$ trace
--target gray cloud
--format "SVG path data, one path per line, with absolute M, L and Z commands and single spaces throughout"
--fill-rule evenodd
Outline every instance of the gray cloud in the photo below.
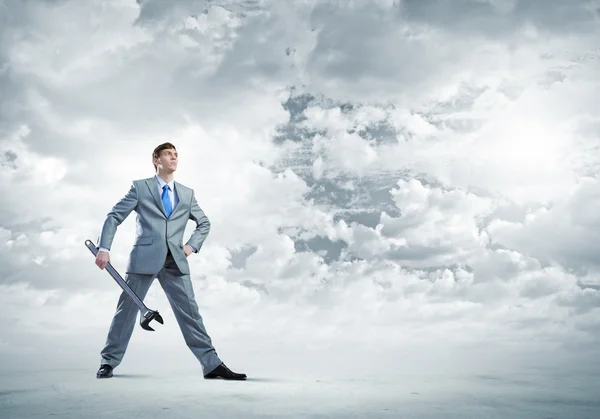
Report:
M 597 28 L 598 9 L 593 7 L 593 2 L 585 0 L 578 0 L 566 2 L 558 0 L 461 0 L 456 1 L 440 0 L 427 1 L 411 0 L 403 0 L 398 8 L 398 15 L 409 21 L 414 21 L 436 26 L 466 35 L 482 35 L 499 39 L 510 38 L 529 24 L 548 34 L 586 34 Z
M 17 165 L 16 161 L 18 157 L 16 153 L 10 150 L 9 150 L 4 153 L 4 155 L 1 161 L 0 160 L 0 165 L 2 165 L 12 169 L 16 169 Z

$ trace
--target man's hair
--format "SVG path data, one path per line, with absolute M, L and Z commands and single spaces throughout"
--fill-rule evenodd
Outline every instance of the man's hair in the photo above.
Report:
M 172 149 L 176 150 L 175 146 L 171 143 L 170 142 L 166 142 L 161 144 L 155 148 L 152 155 L 153 159 L 155 158 L 159 158 L 162 152 L 163 151 L 167 149 Z M 153 160 L 152 160 L 155 170 L 157 169 L 157 166 L 155 165 Z

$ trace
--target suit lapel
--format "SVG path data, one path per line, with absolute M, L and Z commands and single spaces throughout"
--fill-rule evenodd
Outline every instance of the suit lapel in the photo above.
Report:
M 175 188 L 175 191 L 179 199 L 179 201 L 176 206 L 171 215 L 172 216 L 174 216 L 179 210 L 184 209 L 185 209 L 186 205 L 185 204 L 190 201 L 190 196 L 188 196 L 187 189 L 177 182 L 175 180 L 174 184 Z
M 167 217 L 160 195 L 159 197 L 158 186 L 156 183 L 156 179 L 154 177 L 152 178 L 146 179 L 146 184 L 148 187 L 153 197 L 156 204 L 161 211 L 163 215 L 164 215 L 166 219 Z

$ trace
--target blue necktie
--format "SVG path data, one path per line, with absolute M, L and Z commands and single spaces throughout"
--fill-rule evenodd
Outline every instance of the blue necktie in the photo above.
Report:
M 167 184 L 163 186 L 162 201 L 168 218 L 171 215 L 172 209 L 171 203 L 168 192 L 169 188 L 169 184 L 168 186 Z

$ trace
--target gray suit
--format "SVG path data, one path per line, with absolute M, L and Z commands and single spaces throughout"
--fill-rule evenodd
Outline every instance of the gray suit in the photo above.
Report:
M 174 182 L 174 192 L 179 200 L 168 218 L 159 193 L 158 180 L 156 176 L 147 179 L 134 180 L 127 194 L 116 204 L 108 214 L 103 226 L 99 242 L 99 248 L 110 249 L 118 226 L 123 222 L 132 211 L 136 211 L 136 239 L 127 264 L 125 280 L 135 293 L 143 300 L 154 279 L 158 278 L 172 308 L 186 343 L 201 364 L 205 374 L 217 367 L 221 362 L 206 331 L 196 303 L 191 281 L 189 265 L 183 250 L 183 234 L 190 218 L 196 223 L 196 228 L 187 242 L 196 252 L 200 250 L 210 230 L 210 222 L 196 201 L 194 191 L 178 182 Z M 123 291 L 110 327 L 105 346 L 101 353 L 101 364 L 108 364 L 114 368 L 121 363 L 134 328 L 139 309 Z

